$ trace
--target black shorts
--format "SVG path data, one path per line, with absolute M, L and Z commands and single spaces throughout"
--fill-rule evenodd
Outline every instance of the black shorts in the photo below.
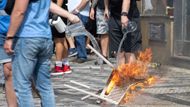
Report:
M 52 34 L 53 38 L 64 38 L 65 36 L 65 32 L 61 33 L 58 32 L 54 26 L 51 26 Z M 67 19 L 62 17 L 61 18 L 66 25 L 67 25 Z M 67 6 L 65 5 L 63 5 L 62 8 L 66 10 L 67 10 Z M 50 19 L 52 16 L 52 14 L 50 14 Z
M 53 38 L 64 38 L 65 36 L 65 32 L 61 33 L 60 34 L 54 26 L 51 26 L 52 34 Z M 63 18 L 61 19 L 63 20 L 66 25 L 67 23 L 67 19 Z
M 130 52 L 136 52 L 140 50 L 141 50 L 142 46 L 142 36 L 140 32 L 140 27 L 139 18 L 134 18 L 136 19 L 131 19 L 137 23 L 137 30 L 134 32 L 127 34 L 127 36 L 123 43 L 122 48 L 121 46 L 121 51 Z M 116 51 L 117 53 L 119 45 L 121 40 L 123 37 L 123 35 L 121 27 L 121 20 L 117 18 L 111 17 L 110 18 L 108 23 L 109 25 L 109 29 L 110 45 L 110 51 Z

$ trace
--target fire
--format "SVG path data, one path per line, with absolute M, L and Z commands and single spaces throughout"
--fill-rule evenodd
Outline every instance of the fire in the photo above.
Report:
M 112 74 L 112 76 L 110 82 L 108 86 L 105 94 L 108 95 L 114 87 L 116 85 L 114 84 L 119 84 L 120 80 L 119 74 L 118 74 L 117 70 L 114 70 Z
M 143 89 L 145 87 L 155 83 L 156 80 L 155 77 L 149 75 L 148 72 L 148 64 L 150 64 L 152 57 L 152 53 L 151 49 L 147 49 L 143 52 L 139 52 L 138 56 L 136 61 L 132 63 L 129 63 L 118 66 L 118 68 L 113 70 L 111 79 L 109 84 L 108 85 L 107 89 L 105 94 L 108 95 L 114 87 L 115 86 L 119 86 L 121 87 L 127 83 L 137 83 L 130 87 L 130 91 L 138 91 L 139 89 Z M 126 94 L 124 100 L 127 101 L 132 96 L 134 95 L 129 92 L 126 92 Z

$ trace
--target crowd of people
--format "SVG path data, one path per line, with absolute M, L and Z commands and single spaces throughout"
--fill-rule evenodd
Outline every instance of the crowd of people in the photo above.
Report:
M 119 64 L 130 63 L 136 60 L 135 55 L 141 48 L 141 37 L 139 21 L 139 13 L 136 0 L 51 0 L 0 0 L 0 63 L 3 64 L 3 68 L 5 80 L 5 89 L 7 101 L 9 107 L 32 107 L 34 106 L 31 89 L 32 85 L 38 90 L 43 107 L 55 107 L 55 100 L 53 88 L 51 82 L 51 75 L 62 75 L 65 73 L 71 73 L 72 70 L 69 64 L 69 57 L 76 56 L 74 62 L 83 63 L 87 61 L 87 48 L 86 44 L 88 44 L 89 40 L 86 35 L 79 35 L 69 39 L 64 32 L 58 32 L 54 26 L 50 26 L 49 19 L 56 20 L 60 17 L 66 23 L 77 23 L 81 21 L 88 31 L 92 31 L 96 28 L 95 34 L 100 38 L 99 42 L 101 50 L 101 54 L 108 59 L 109 57 L 109 51 L 116 54 L 120 42 L 123 36 L 122 29 L 128 25 L 129 20 L 135 21 L 138 26 L 137 30 L 133 33 L 129 33 L 122 47 L 122 49 L 118 54 L 120 58 Z M 56 57 L 54 70 L 50 72 L 51 59 L 54 51 Z M 11 4 L 10 1 L 16 1 Z M 6 10 L 9 7 L 9 11 Z M 95 24 L 92 23 L 93 20 Z M 11 5 L 12 9 L 10 9 Z

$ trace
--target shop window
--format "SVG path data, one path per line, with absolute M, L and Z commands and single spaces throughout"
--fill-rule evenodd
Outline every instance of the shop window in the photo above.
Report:
M 153 15 L 158 16 L 156 15 L 161 16 L 173 16 L 173 11 L 174 7 L 173 6 L 173 1 L 175 0 L 142 0 L 141 10 L 142 15 Z

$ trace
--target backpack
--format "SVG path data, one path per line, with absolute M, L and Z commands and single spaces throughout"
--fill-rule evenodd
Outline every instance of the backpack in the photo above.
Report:
M 10 15 L 12 11 L 14 6 L 15 0 L 7 0 L 7 3 L 5 8 L 4 9 L 8 15 Z
M 14 6 L 15 0 L 6 0 L 7 2 L 7 4 L 5 8 L 6 13 L 10 15 L 12 11 Z M 33 2 L 37 2 L 39 0 L 30 0 L 29 3 Z M 4 0 L 2 0 L 2 1 L 3 1 Z

